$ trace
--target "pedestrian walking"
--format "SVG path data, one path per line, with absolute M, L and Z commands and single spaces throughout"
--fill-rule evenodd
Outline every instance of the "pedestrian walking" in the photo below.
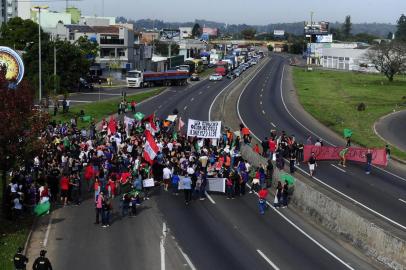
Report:
M 280 206 L 282 201 L 281 200 L 283 188 L 281 183 L 279 180 L 276 188 L 276 200 L 274 201 L 274 205 L 275 207 L 279 207 Z
M 266 198 L 268 194 L 268 190 L 264 187 L 258 192 L 259 199 L 258 203 L 259 209 L 260 214 L 263 215 L 265 214 L 266 206 Z
M 99 224 L 100 222 L 100 216 L 102 215 L 102 211 L 103 201 L 104 200 L 103 196 L 103 192 L 100 192 L 96 197 L 95 202 L 96 216 L 96 220 L 94 224 Z
M 291 151 L 289 158 L 290 172 L 290 173 L 294 173 L 295 171 L 296 156 L 295 151 Z
M 346 147 L 342 149 L 339 153 L 340 161 L 338 164 L 339 165 L 343 165 L 341 166 L 346 167 L 346 154 L 348 153 L 349 149 L 350 148 L 346 146 Z
M 189 175 L 187 176 L 186 176 L 181 180 L 184 191 L 185 205 L 188 205 L 190 202 L 192 198 L 192 181 L 190 177 L 190 175 Z
M 389 162 L 389 161 L 391 157 L 391 151 L 389 145 L 386 145 L 385 148 L 385 150 L 387 162 Z
M 362 157 L 366 158 L 366 162 L 365 171 L 366 174 L 370 174 L 371 173 L 372 163 L 372 153 L 371 149 L 368 149 L 366 154 Z
M 308 161 L 309 171 L 310 177 L 314 177 L 313 176 L 315 170 L 316 165 L 317 166 L 315 154 L 316 153 L 312 152 L 310 157 Z
M 40 252 L 40 256 L 35 260 L 33 266 L 33 270 L 52 270 L 52 266 L 48 258 L 45 257 L 46 253 L 46 250 L 41 250 Z
M 19 247 L 16 254 L 15 254 L 13 259 L 15 270 L 25 270 L 28 262 L 28 258 L 24 255 L 23 254 L 23 248 L 21 247 Z
M 282 197 L 282 204 L 283 208 L 286 208 L 288 204 L 288 200 L 289 188 L 288 183 L 286 180 L 284 186 L 283 184 Z

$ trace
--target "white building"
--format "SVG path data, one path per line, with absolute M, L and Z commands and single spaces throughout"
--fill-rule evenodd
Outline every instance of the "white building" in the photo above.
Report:
M 179 27 L 180 33 L 180 35 L 181 39 L 190 38 L 192 37 L 192 27 Z
M 29 0 L 25 0 L 27 1 L 21 2 L 22 1 L 18 2 L 17 12 L 18 16 L 24 20 L 30 19 L 31 17 L 31 10 L 32 2 Z

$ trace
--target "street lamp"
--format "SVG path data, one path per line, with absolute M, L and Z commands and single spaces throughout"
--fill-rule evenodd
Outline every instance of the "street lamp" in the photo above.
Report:
M 48 9 L 48 6 L 33 6 L 34 11 L 35 10 L 38 10 L 38 24 L 39 42 L 39 51 L 38 55 L 39 59 L 39 105 L 41 105 L 42 93 L 42 85 L 41 80 L 42 82 L 41 74 L 42 70 L 41 72 L 41 10 Z

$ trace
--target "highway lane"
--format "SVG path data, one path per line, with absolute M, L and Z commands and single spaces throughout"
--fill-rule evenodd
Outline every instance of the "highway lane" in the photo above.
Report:
M 404 151 L 406 151 L 406 140 L 405 142 L 406 134 L 406 110 L 402 110 L 404 111 L 399 111 L 395 113 L 392 113 L 384 117 L 377 122 L 374 127 L 376 132 L 386 141 Z
M 296 120 L 287 112 L 285 107 L 286 101 L 285 95 L 289 95 L 291 89 L 282 87 L 283 101 L 281 94 L 281 79 L 283 70 L 284 60 L 282 57 L 274 56 L 270 63 L 257 76 L 247 87 L 241 96 L 241 101 L 239 107 L 240 113 L 244 121 L 257 136 L 261 139 L 269 135 L 270 129 L 285 130 L 289 135 L 294 134 L 297 140 L 304 142 L 310 134 L 314 138 L 320 137 L 339 146 L 341 144 L 337 139 L 326 134 L 320 130 L 313 129 L 308 130 L 296 122 Z M 316 173 L 316 177 L 325 183 L 356 200 L 373 210 L 383 215 L 389 219 L 387 221 L 402 229 L 406 229 L 406 216 L 402 214 L 406 210 L 406 205 L 399 198 L 406 198 L 406 181 L 378 169 L 373 169 L 372 175 L 365 175 L 362 164 L 352 163 L 346 168 L 338 167 L 336 163 L 327 162 L 320 162 Z M 294 114 L 295 119 L 301 119 L 304 116 Z M 303 164 L 299 166 L 306 171 L 308 170 L 306 165 Z M 303 121 L 308 126 L 310 121 L 305 122 Z M 256 107 L 260 109 L 255 110 Z

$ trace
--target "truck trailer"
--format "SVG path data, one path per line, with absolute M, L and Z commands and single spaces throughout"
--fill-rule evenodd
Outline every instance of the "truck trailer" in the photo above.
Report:
M 168 70 L 164 72 L 160 72 L 146 71 L 144 72 L 136 70 L 133 70 L 128 72 L 126 79 L 127 87 L 132 88 L 139 88 L 157 86 L 166 86 L 185 85 L 187 84 L 187 80 L 189 77 L 189 72 L 181 70 Z

